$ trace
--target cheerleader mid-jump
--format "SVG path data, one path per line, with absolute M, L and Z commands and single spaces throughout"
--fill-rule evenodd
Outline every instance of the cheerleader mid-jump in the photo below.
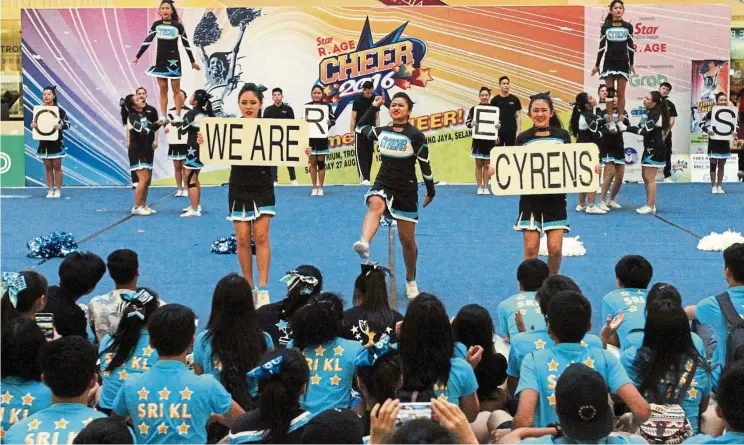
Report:
M 596 63 L 591 72 L 592 76 L 599 72 L 607 87 L 607 114 L 611 117 L 615 103 L 619 112 L 619 122 L 624 121 L 625 93 L 627 82 L 631 74 L 635 74 L 634 59 L 633 28 L 631 24 L 623 20 L 624 11 L 624 4 L 622 0 L 613 0 L 610 4 L 610 12 L 606 17 L 601 29 L 599 48 Z M 610 132 L 623 131 L 623 127 L 618 128 L 618 124 L 608 121 L 607 125 Z M 600 63 L 604 56 L 604 64 L 600 72 Z
M 54 127 L 58 132 L 58 139 L 51 141 L 47 140 L 39 141 L 39 146 L 37 152 L 37 156 L 43 161 L 48 191 L 46 198 L 60 198 L 63 179 L 62 166 L 62 160 L 66 155 L 63 140 L 63 130 L 70 129 L 70 124 L 66 113 L 62 108 L 58 108 L 59 112 L 59 121 Z M 44 88 L 42 97 L 45 106 L 57 106 L 56 86 L 49 86 Z M 36 128 L 37 125 L 35 121 L 31 123 L 31 129 Z
M 179 122 L 184 99 L 181 95 L 180 80 L 182 76 L 181 62 L 178 47 L 178 40 L 180 39 L 189 58 L 193 69 L 200 70 L 201 66 L 195 62 L 185 30 L 179 19 L 176 9 L 172 0 L 163 0 L 160 5 L 159 12 L 161 19 L 153 23 L 149 33 L 132 63 L 137 64 L 140 58 L 149 47 L 156 37 L 158 41 L 156 64 L 145 71 L 149 75 L 158 78 L 158 84 L 160 92 L 160 109 L 163 121 L 167 122 L 168 80 L 170 78 L 175 106 L 175 119 Z
M 406 270 L 406 296 L 410 299 L 415 298 L 419 293 L 416 280 L 417 247 L 415 237 L 415 228 L 418 221 L 418 185 L 415 166 L 419 164 L 427 191 L 422 207 L 426 207 L 433 201 L 435 194 L 434 182 L 429 161 L 429 151 L 424 134 L 408 122 L 414 104 L 407 94 L 400 92 L 394 95 L 389 109 L 392 121 L 388 126 L 374 127 L 375 118 L 385 100 L 378 95 L 359 123 L 359 136 L 378 141 L 378 148 L 382 158 L 380 169 L 372 186 L 365 196 L 368 209 L 363 223 L 361 239 L 354 244 L 353 248 L 362 259 L 370 258 L 370 244 L 378 229 L 383 214 L 396 219 Z

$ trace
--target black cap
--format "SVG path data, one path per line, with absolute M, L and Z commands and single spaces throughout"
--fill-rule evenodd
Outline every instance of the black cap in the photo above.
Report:
M 597 372 L 585 365 L 580 363 L 570 364 L 559 378 L 556 385 L 556 410 L 560 421 L 560 425 L 565 435 L 576 441 L 583 442 L 595 441 L 608 436 L 613 431 L 613 417 L 609 402 L 609 392 L 603 377 Z
M 317 415 L 303 428 L 302 443 L 307 444 L 363 444 L 363 425 L 361 419 L 352 411 L 348 409 L 331 409 L 322 412 Z

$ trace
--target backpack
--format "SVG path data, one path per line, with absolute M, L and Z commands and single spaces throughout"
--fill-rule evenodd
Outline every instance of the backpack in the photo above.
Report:
M 692 369 L 687 373 L 687 377 L 685 383 L 679 392 L 675 403 L 667 404 L 662 404 L 650 403 L 651 413 L 651 417 L 640 426 L 638 433 L 641 436 L 650 444 L 680 444 L 686 439 L 693 436 L 693 429 L 691 424 L 680 404 L 686 395 L 693 379 L 697 368 L 697 357 L 693 362 Z
M 739 315 L 727 291 L 715 297 L 721 309 L 728 329 L 729 330 L 726 343 L 726 364 L 736 361 L 744 359 L 744 320 Z

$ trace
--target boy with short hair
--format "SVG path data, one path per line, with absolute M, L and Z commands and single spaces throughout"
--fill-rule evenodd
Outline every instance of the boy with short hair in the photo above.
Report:
M 744 362 L 738 361 L 733 363 L 724 370 L 719 382 L 719 390 L 716 395 L 717 403 L 715 410 L 717 416 L 724 420 L 725 427 L 725 433 L 717 438 L 702 433 L 685 440 L 683 444 L 744 444 L 744 398 Z
M 615 267 L 616 282 L 617 288 L 603 297 L 601 320 L 612 320 L 621 312 L 623 312 L 623 320 L 616 333 L 609 340 L 608 344 L 625 349 L 631 346 L 641 347 L 641 344 L 634 344 L 629 336 L 632 332 L 642 332 L 645 325 L 645 314 L 647 290 L 653 275 L 653 269 L 650 263 L 643 257 L 639 255 L 626 255 L 619 260 Z
M 227 417 L 222 422 L 229 424 L 244 412 L 220 383 L 210 375 L 195 375 L 186 365 L 187 350 L 193 345 L 195 329 L 195 316 L 192 310 L 179 304 L 169 304 L 158 309 L 151 315 L 148 327 L 151 345 L 159 355 L 159 360 L 144 373 L 129 377 L 120 390 L 114 403 L 113 413 L 122 417 L 131 417 L 138 443 L 207 443 L 206 425 L 211 414 Z
M 508 341 L 511 336 L 520 333 L 517 323 L 517 312 L 521 315 L 522 321 L 526 330 L 538 330 L 545 329 L 545 320 L 535 299 L 535 294 L 549 275 L 549 270 L 546 263 L 538 259 L 529 259 L 522 262 L 517 270 L 517 278 L 520 292 L 500 302 L 498 306 L 498 320 L 497 335 Z

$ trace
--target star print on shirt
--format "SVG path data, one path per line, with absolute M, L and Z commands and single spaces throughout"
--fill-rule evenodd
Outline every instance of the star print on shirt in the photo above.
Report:
M 555 393 L 554 393 L 547 397 L 547 398 L 551 406 L 555 405 L 556 401 Z
M 621 293 L 620 291 L 620 295 L 624 297 L 626 297 L 630 296 L 630 293 L 626 291 L 622 291 Z
M 58 421 L 56 421 L 54 422 L 55 426 L 55 429 L 66 429 L 67 425 L 71 422 L 64 420 L 66 419 L 62 418 Z
M 325 351 L 325 350 L 322 346 L 318 346 L 315 350 L 316 356 L 323 356 Z
M 691 388 L 691 389 L 687 391 L 689 398 L 690 399 L 695 399 L 697 396 L 698 390 L 694 388 Z
M 321 377 L 316 373 L 315 375 L 311 377 L 311 384 L 313 385 L 317 385 L 320 383 L 321 379 Z
M 334 356 L 340 356 L 343 354 L 344 350 L 340 345 L 333 349 L 334 353 Z
M 138 426 L 139 428 L 139 433 L 142 435 L 147 435 L 149 431 L 149 426 L 144 422 L 143 422 Z
M 590 368 L 594 369 L 593 367 L 595 362 L 591 357 L 587 357 L 587 358 L 583 363 Z
M 519 311 L 521 315 L 526 315 L 527 311 L 524 309 L 520 309 Z
M 27 426 L 29 431 L 34 430 L 38 430 L 39 427 L 42 422 L 41 422 L 37 419 L 32 420 L 34 421 L 29 422 Z
M 168 429 L 168 425 L 164 424 L 166 423 L 161 423 L 158 427 L 158 434 L 166 434 Z
M 275 324 L 275 325 L 279 330 L 284 331 L 288 328 L 289 324 L 288 322 L 280 319 L 278 323 Z
M 22 405 L 24 406 L 29 405 L 27 406 L 32 406 L 32 404 L 35 399 L 30 393 L 28 393 L 20 399 L 22 399 Z
M 333 376 L 335 377 L 330 378 L 331 384 L 335 386 L 338 386 L 341 379 L 341 378 L 336 375 Z
M 149 357 L 154 351 L 153 347 L 152 349 L 149 345 L 144 348 L 143 349 L 143 355 Z
M 168 400 L 171 393 L 171 391 L 167 390 L 167 387 L 164 387 L 163 390 L 159 391 L 159 394 L 160 400 Z
M 90 418 L 80 421 L 82 422 L 84 427 L 87 427 L 89 423 L 91 423 L 93 421 L 92 417 L 88 417 Z
M 535 342 L 534 343 L 537 349 L 544 349 L 544 348 L 546 344 L 542 339 L 539 339 Z
M 638 307 L 634 305 L 632 306 L 630 306 L 628 310 L 630 311 L 628 312 L 636 312 L 638 309 Z
M 195 156 L 197 150 L 192 147 L 190 147 L 187 152 L 188 152 L 188 156 Z
M 557 371 L 558 369 L 559 363 L 557 362 L 553 359 L 551 359 L 551 360 L 548 364 L 549 371 Z
M 359 330 L 360 329 L 356 326 L 354 326 L 351 328 L 351 332 L 354 334 L 357 334 Z
M 123 370 L 118 373 L 120 381 L 121 380 L 125 380 L 128 376 L 128 372 L 127 374 L 126 370 Z
M 179 392 L 181 396 L 181 400 L 191 400 L 191 395 L 194 393 L 187 387 L 185 387 L 184 390 L 180 391 Z
M 1 402 L 8 405 L 14 396 L 9 393 L 9 391 L 6 391 L 0 398 Z
M 522 301 L 526 298 L 522 295 L 518 295 L 520 296 L 517 296 L 516 300 L 518 301 Z
M 182 423 L 182 424 L 177 427 L 179 432 L 179 435 L 183 435 L 187 434 L 190 427 L 190 425 L 186 424 L 184 420 Z
M 140 400 L 145 400 L 147 399 L 150 392 L 144 387 L 143 387 L 138 391 L 137 395 L 138 394 Z

